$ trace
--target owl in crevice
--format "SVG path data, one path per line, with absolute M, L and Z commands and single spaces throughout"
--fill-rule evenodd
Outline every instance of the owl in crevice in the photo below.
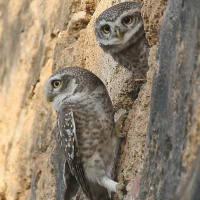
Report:
M 94 31 L 97 40 L 100 46 L 104 51 L 112 56 L 114 60 L 132 72 L 135 79 L 144 79 L 148 70 L 149 45 L 146 39 L 145 34 L 143 22 L 141 15 L 141 7 L 140 3 L 134 2 L 124 2 L 113 6 L 109 8 L 100 14 L 96 21 L 94 25 Z
M 114 131 L 114 112 L 112 103 L 106 88 L 102 81 L 99 78 L 89 71 L 83 68 L 77 67 L 68 67 L 55 73 L 47 80 L 44 88 L 47 99 L 52 103 L 58 114 L 57 123 L 58 130 L 57 133 L 61 146 L 65 154 L 71 173 L 75 176 L 77 181 L 83 190 L 86 196 L 91 200 L 103 200 L 110 199 L 108 191 L 116 192 L 118 185 L 118 183 L 110 179 L 109 170 L 108 170 L 111 164 L 117 140 Z

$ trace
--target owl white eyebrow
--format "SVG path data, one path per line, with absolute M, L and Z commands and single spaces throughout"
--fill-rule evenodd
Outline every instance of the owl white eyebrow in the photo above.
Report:
M 61 80 L 61 75 L 59 74 L 57 74 L 49 78 L 49 81 L 52 82 L 54 80 Z
M 117 21 L 115 21 L 114 22 L 122 21 L 121 20 L 121 18 L 126 17 L 124 16 L 135 15 L 136 13 L 140 14 L 140 9 L 136 8 L 136 9 L 128 11 L 129 12 L 125 11 L 121 14 L 121 15 L 120 19 L 115 20 Z M 106 24 L 111 25 L 113 22 L 113 21 L 106 21 L 105 19 L 104 19 L 97 24 L 101 25 L 98 27 L 102 27 L 101 26 Z M 95 28 L 97 28 L 96 25 L 95 23 Z
M 128 11 L 129 12 L 125 11 L 121 14 L 121 18 L 126 17 L 124 16 L 134 15 L 138 13 L 139 15 L 140 13 L 140 11 L 137 7 L 136 9 Z M 116 21 L 118 21 L 117 19 Z

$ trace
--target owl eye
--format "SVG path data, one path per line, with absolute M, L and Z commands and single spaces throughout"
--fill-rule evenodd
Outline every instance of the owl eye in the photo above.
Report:
M 133 17 L 131 16 L 127 16 L 123 18 L 122 22 L 127 25 L 131 24 L 133 21 Z
M 55 80 L 51 82 L 51 83 L 54 88 L 58 88 L 61 84 L 61 81 L 59 80 Z
M 107 34 L 110 33 L 110 26 L 108 25 L 104 25 L 102 28 L 103 32 Z

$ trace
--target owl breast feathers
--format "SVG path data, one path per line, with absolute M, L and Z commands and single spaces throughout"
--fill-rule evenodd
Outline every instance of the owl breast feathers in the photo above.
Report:
M 48 100 L 52 102 L 54 107 L 58 113 L 57 125 L 58 127 L 58 137 L 63 150 L 65 153 L 71 172 L 76 178 L 79 184 L 88 198 L 96 200 L 105 199 L 109 199 L 108 191 L 116 191 L 117 182 L 112 181 L 106 172 L 112 161 L 113 152 L 116 141 L 114 133 L 114 113 L 112 104 L 106 88 L 100 79 L 86 69 L 75 67 L 68 67 L 52 75 L 47 81 L 45 85 L 45 93 Z

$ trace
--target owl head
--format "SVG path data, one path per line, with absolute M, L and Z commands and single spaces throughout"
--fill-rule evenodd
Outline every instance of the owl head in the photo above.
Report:
M 83 98 L 87 98 L 88 95 L 93 94 L 102 94 L 107 93 L 107 91 L 102 81 L 95 75 L 91 72 L 83 68 L 79 67 L 67 67 L 55 73 L 51 76 L 48 79 L 45 84 L 44 88 L 45 94 L 47 98 L 48 101 L 53 103 L 54 108 L 58 111 L 63 102 L 68 101 L 76 101 L 79 99 Z
M 96 37 L 97 40 L 100 46 L 106 51 L 111 51 L 111 53 L 119 52 L 120 51 L 126 48 L 137 41 L 140 37 L 144 35 L 144 31 L 143 22 L 140 11 L 141 11 L 141 7 L 139 3 L 133 2 L 125 2 L 118 4 L 111 7 L 103 12 L 97 19 L 94 25 L 94 30 Z

